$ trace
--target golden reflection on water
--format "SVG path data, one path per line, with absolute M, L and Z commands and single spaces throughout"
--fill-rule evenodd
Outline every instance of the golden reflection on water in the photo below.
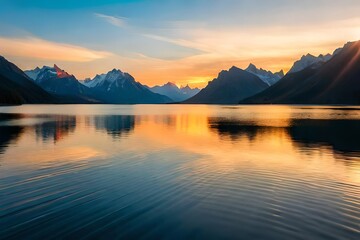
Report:
M 334 149 L 331 143 L 321 142 L 315 147 L 309 143 L 295 140 L 289 129 L 293 123 L 294 115 L 298 114 L 301 110 L 283 106 L 277 107 L 259 107 L 251 112 L 243 111 L 233 114 L 234 109 L 226 108 L 213 110 L 209 107 L 202 107 L 188 112 L 180 111 L 177 115 L 174 110 L 167 114 L 168 110 L 158 115 L 145 114 L 100 116 L 96 115 L 82 115 L 68 116 L 64 115 L 50 116 L 48 121 L 35 125 L 25 126 L 20 135 L 0 158 L 5 159 L 14 159 L 3 163 L 6 167 L 19 166 L 35 167 L 39 165 L 47 165 L 61 161 L 61 165 L 67 162 L 106 159 L 123 152 L 129 152 L 146 154 L 150 152 L 172 149 L 197 155 L 196 161 L 187 162 L 195 172 L 208 171 L 221 172 L 225 174 L 239 168 L 250 169 L 260 169 L 279 172 L 290 176 L 307 177 L 315 174 L 320 179 L 337 179 L 353 184 L 360 184 L 360 160 L 359 155 L 350 157 Z M 306 112 L 304 119 L 310 116 L 317 118 L 329 114 L 329 109 L 321 109 L 317 111 Z

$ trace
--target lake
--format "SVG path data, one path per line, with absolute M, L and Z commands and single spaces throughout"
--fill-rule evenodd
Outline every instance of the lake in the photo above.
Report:
M 88 238 L 105 239 L 121 238 L 168 239 L 360 239 L 360 107 L 308 106 L 282 106 L 150 105 L 25 105 L 13 107 L 0 107 L 0 239 L 84 239 Z

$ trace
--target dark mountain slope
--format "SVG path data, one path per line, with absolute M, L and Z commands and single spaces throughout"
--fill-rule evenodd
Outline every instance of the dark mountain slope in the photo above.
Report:
M 35 84 L 32 80 L 28 78 L 26 74 L 15 65 L 4 58 L 0 56 L 0 104 L 21 104 L 30 103 L 28 104 L 37 103 L 52 103 L 56 102 L 55 98 L 40 87 Z
M 342 50 L 327 62 L 313 65 L 299 72 L 293 73 L 287 75 L 277 83 L 263 92 L 247 99 L 240 103 L 256 103 L 261 104 L 265 103 L 282 104 L 344 104 L 355 105 L 360 104 L 360 41 L 346 44 Z
M 234 104 L 245 98 L 246 98 L 262 91 L 269 86 L 260 79 L 260 78 L 253 74 L 235 67 L 231 67 L 228 71 L 221 71 L 216 79 L 212 81 L 203 89 L 199 93 L 193 97 L 183 102 L 193 104 L 193 103 L 210 104 Z

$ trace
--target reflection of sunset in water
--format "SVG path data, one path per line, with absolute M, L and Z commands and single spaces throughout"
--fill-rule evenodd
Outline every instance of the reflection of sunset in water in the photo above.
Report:
M 59 161 L 74 161 L 106 157 L 108 150 L 115 148 L 119 151 L 123 149 L 146 152 L 152 149 L 173 148 L 203 156 L 210 168 L 218 169 L 225 165 L 228 170 L 251 162 L 252 167 L 273 169 L 277 171 L 310 174 L 312 170 L 321 169 L 325 177 L 328 174 L 339 177 L 349 177 L 349 180 L 359 181 L 358 173 L 359 169 L 358 163 L 351 158 L 344 162 L 345 157 L 335 152 L 328 144 L 318 148 L 306 147 L 304 143 L 293 141 L 288 128 L 292 126 L 292 115 L 297 111 L 285 106 L 280 106 L 269 109 L 265 107 L 260 107 L 251 114 L 247 113 L 222 117 L 210 116 L 194 111 L 188 114 L 168 115 L 104 116 L 46 116 L 50 119 L 33 127 L 27 126 L 17 143 L 22 150 L 9 149 L 6 154 L 10 158 L 17 159 L 17 163 L 24 161 L 25 165 L 30 162 Z M 120 134 L 123 130 L 130 133 L 121 143 L 110 141 L 106 134 L 98 130 L 104 130 L 109 134 Z M 41 149 L 34 154 L 30 154 L 40 143 Z M 34 141 L 33 134 L 42 138 L 42 141 Z M 348 162 L 352 162 L 350 172 L 346 172 Z M 48 138 L 53 139 L 55 142 L 47 142 Z M 200 161 L 191 164 L 205 164 Z
M 0 129 L 3 135 L 0 139 L 0 173 L 3 186 L 8 181 L 18 178 L 21 184 L 11 182 L 11 186 L 17 186 L 16 193 L 26 195 L 36 194 L 44 187 L 53 191 L 45 194 L 56 195 L 60 190 L 55 186 L 66 184 L 75 189 L 71 194 L 86 192 L 87 196 L 73 201 L 99 201 L 105 205 L 96 210 L 92 215 L 80 214 L 78 221 L 98 221 L 104 216 L 112 216 L 113 212 L 141 201 L 141 207 L 151 203 L 158 207 L 155 215 L 146 215 L 150 222 L 158 216 L 174 211 L 173 217 L 181 217 L 180 213 L 190 215 L 182 222 L 190 228 L 195 225 L 202 229 L 205 225 L 215 230 L 219 224 L 224 224 L 234 232 L 239 231 L 239 225 L 250 231 L 253 221 L 260 221 L 268 227 L 290 224 L 304 231 L 303 227 L 313 227 L 313 220 L 335 230 L 339 225 L 345 226 L 350 236 L 357 231 L 356 214 L 359 210 L 360 188 L 360 146 L 358 142 L 360 131 L 360 110 L 279 106 L 272 107 L 256 106 L 252 107 L 242 106 L 168 106 L 154 110 L 156 115 L 150 113 L 152 109 L 160 106 L 109 107 L 102 110 L 110 114 L 94 114 L 97 110 L 86 107 L 84 114 L 60 115 L 43 115 L 39 108 L 37 114 L 26 108 L 27 115 L 11 115 L 10 120 L 0 123 Z M 136 214 L 136 209 L 124 213 Z M 119 218 L 114 216 L 114 228 Z M 128 199 L 125 205 L 121 199 Z M 12 207 L 4 208 L 7 212 Z M 113 228 L 103 227 L 108 231 Z M 164 224 L 164 229 L 170 228 Z

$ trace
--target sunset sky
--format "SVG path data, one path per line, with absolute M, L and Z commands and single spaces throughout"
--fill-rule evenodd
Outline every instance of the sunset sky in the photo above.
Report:
M 79 80 L 117 68 L 130 73 L 139 81 L 150 86 L 170 81 L 180 85 L 203 86 L 215 77 L 220 70 L 229 68 L 234 65 L 245 69 L 250 62 L 260 67 L 275 71 L 282 69 L 286 71 L 291 67 L 292 63 L 306 53 L 317 55 L 321 53 L 331 53 L 346 42 L 360 40 L 360 0 L 176 0 L 65 0 L 61 1 L 35 0 L 0 0 L 0 54 L 24 69 L 29 69 L 38 66 L 57 64 L 68 72 L 74 74 Z

